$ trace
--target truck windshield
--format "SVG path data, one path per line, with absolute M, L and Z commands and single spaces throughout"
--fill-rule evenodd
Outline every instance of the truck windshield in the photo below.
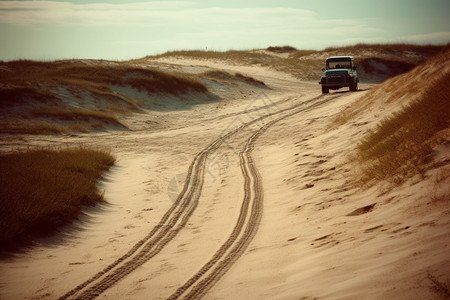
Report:
M 327 68 L 328 70 L 333 69 L 351 69 L 351 59 L 333 59 L 327 61 Z

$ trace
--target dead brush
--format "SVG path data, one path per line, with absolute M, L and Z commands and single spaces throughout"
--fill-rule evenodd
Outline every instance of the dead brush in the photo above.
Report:
M 104 199 L 96 186 L 96 181 L 104 171 L 108 170 L 115 160 L 113 156 L 107 151 L 79 148 L 75 149 L 49 150 L 50 149 L 33 150 L 0 155 L 0 251 L 11 250 L 24 243 L 28 243 L 32 237 L 53 232 L 59 227 L 74 220 L 83 205 L 93 205 Z

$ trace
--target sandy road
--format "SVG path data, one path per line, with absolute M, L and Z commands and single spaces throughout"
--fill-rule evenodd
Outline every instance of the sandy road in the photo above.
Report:
M 283 109 L 275 113 L 267 115 L 261 118 L 248 123 L 242 127 L 247 127 L 253 123 L 269 117 L 276 117 L 258 129 L 249 137 L 244 147 L 243 151 L 239 153 L 241 165 L 242 174 L 244 178 L 244 197 L 239 217 L 233 231 L 227 240 L 207 263 L 181 287 L 167 299 L 177 299 L 183 296 L 183 299 L 199 299 L 218 281 L 245 250 L 256 233 L 262 215 L 263 201 L 263 189 L 260 175 L 255 165 L 254 160 L 251 154 L 255 143 L 259 136 L 263 134 L 270 126 L 286 118 L 294 115 L 317 107 L 334 99 L 339 96 L 328 97 L 324 100 L 319 96 L 307 101 L 299 108 L 297 105 Z
M 42 279 L 36 278 L 35 286 L 44 286 L 31 292 L 31 298 L 62 299 L 92 299 L 100 296 L 104 298 L 118 297 L 147 298 L 147 291 L 157 289 L 162 291 L 151 298 L 190 299 L 203 297 L 224 275 L 245 251 L 255 235 L 262 216 L 263 200 L 263 191 L 262 182 L 252 154 L 256 140 L 272 125 L 286 118 L 306 111 L 315 109 L 344 94 L 317 96 L 318 90 L 312 84 L 304 83 L 292 90 L 293 83 L 269 75 L 264 81 L 279 84 L 286 84 L 287 91 L 274 89 L 278 95 L 275 101 L 252 106 L 246 104 L 249 100 L 238 102 L 229 102 L 230 107 L 215 114 L 209 114 L 213 109 L 213 105 L 207 106 L 203 125 L 198 125 L 152 134 L 144 132 L 124 133 L 121 137 L 104 135 L 102 142 L 113 145 L 120 142 L 130 148 L 126 151 L 147 153 L 140 146 L 152 144 L 147 142 L 134 145 L 134 141 L 153 136 L 162 137 L 163 144 L 155 143 L 161 150 L 166 149 L 166 136 L 188 135 L 182 139 L 188 143 L 190 139 L 197 139 L 206 133 L 210 143 L 199 148 L 194 144 L 185 155 L 191 154 L 193 158 L 187 168 L 185 182 L 173 204 L 163 211 L 155 225 L 143 227 L 136 231 L 135 238 L 128 237 L 128 245 L 122 242 L 119 255 L 111 256 L 115 259 L 104 259 L 100 251 L 93 249 L 106 249 L 106 246 L 97 246 L 89 249 L 74 251 L 75 255 L 81 251 L 93 252 L 85 257 L 92 256 L 109 263 L 95 264 L 93 259 L 88 260 L 81 257 L 66 256 L 44 250 L 43 259 L 35 260 L 44 263 L 50 258 L 55 257 L 55 261 L 68 263 L 73 270 L 68 271 L 61 267 L 59 279 L 52 274 L 42 275 Z M 198 217 L 209 213 L 204 210 L 206 204 L 215 197 L 208 189 L 213 185 L 211 178 L 207 176 L 208 164 L 215 157 L 230 155 L 237 163 L 229 166 L 228 172 L 241 177 L 231 184 L 241 191 L 233 196 L 236 216 L 227 220 L 228 231 L 225 227 L 221 236 L 214 233 L 199 240 L 185 234 L 194 226 L 208 228 L 217 225 L 213 222 L 203 222 Z M 174 278 L 170 283 L 163 279 L 151 280 L 160 276 L 157 270 L 166 268 L 159 263 L 173 259 L 174 270 L 162 273 Z M 196 249 L 201 248 L 206 239 L 218 240 L 199 255 Z M 188 243 L 192 251 L 173 255 L 173 250 Z M 131 282 L 146 282 L 145 288 L 136 289 Z M 175 116 L 195 119 L 190 112 L 183 112 Z M 26 299 L 30 293 L 13 292 L 8 295 L 23 295 Z M 127 293 L 134 289 L 144 291 L 133 296 Z M 232 189 L 220 183 L 217 191 Z M 185 266 L 179 265 L 184 261 L 192 259 L 192 264 Z M 122 236 L 128 232 L 115 230 L 114 235 Z M 150 211 L 139 204 L 141 212 L 136 215 Z M 239 120 L 237 128 L 226 125 Z M 77 281 L 64 280 L 67 273 Z M 231 196 L 229 191 L 219 198 L 225 199 Z M 147 273 L 146 267 L 152 266 L 153 271 Z M 93 272 L 82 273 L 89 267 Z M 63 245 L 59 251 L 66 251 Z M 212 130 L 217 127 L 228 128 Z M 27 262 L 26 268 L 33 264 Z M 85 137 L 89 142 L 93 138 Z M 217 210 L 223 216 L 219 206 Z M 174 156 L 167 156 L 170 161 Z M 115 241 L 115 237 L 108 240 Z M 13 264 L 11 270 L 16 269 Z M 204 114 L 201 110 L 198 114 Z
M 244 124 L 239 127 L 216 139 L 195 156 L 188 170 L 184 186 L 176 200 L 157 225 L 150 231 L 148 235 L 139 241 L 125 254 L 92 277 L 68 292 L 60 298 L 93 299 L 99 295 L 155 256 L 171 241 L 186 224 L 197 206 L 203 185 L 206 160 L 209 155 L 217 150 L 226 141 L 241 132 L 248 131 L 250 135 L 247 139 L 243 149 L 239 154 L 241 170 L 244 180 L 244 197 L 236 224 L 231 234 L 208 262 L 194 275 L 168 298 L 175 299 L 184 295 L 184 299 L 200 298 L 212 287 L 245 250 L 257 230 L 259 221 L 262 215 L 262 207 L 263 195 L 260 177 L 254 163 L 251 153 L 256 139 L 262 134 L 273 124 L 287 117 L 318 106 L 335 98 L 337 96 L 327 97 L 319 96 L 304 102 L 300 106 L 296 104 L 262 116 Z M 270 122 L 263 122 L 269 118 Z

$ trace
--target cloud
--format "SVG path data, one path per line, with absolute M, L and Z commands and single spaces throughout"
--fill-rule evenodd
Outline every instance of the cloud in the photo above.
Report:
M 446 44 L 450 42 L 450 32 L 433 32 L 433 33 L 414 35 L 402 37 L 400 39 L 401 41 L 409 43 L 430 44 Z
M 182 29 L 199 28 L 203 29 L 214 28 L 221 28 L 245 30 L 256 28 L 265 29 L 276 28 L 280 29 L 293 28 L 315 29 L 323 27 L 323 21 L 318 19 L 315 12 L 308 10 L 289 8 L 212 8 L 200 7 L 196 3 L 187 1 L 165 2 L 149 2 L 125 4 L 110 4 L 106 3 L 84 4 L 76 4 L 67 2 L 45 1 L 0 1 L 0 23 L 15 25 L 32 26 L 43 24 L 55 24 L 73 26 L 101 26 L 142 27 L 178 27 Z M 357 20 L 327 20 L 328 25 L 347 28 L 362 24 Z
M 0 1 L 0 23 L 32 26 L 38 24 L 56 24 L 86 26 L 102 26 L 118 24 L 124 25 L 128 22 L 136 24 L 141 21 L 149 22 L 153 17 L 167 15 L 168 12 L 173 13 L 193 6 L 195 3 L 187 1 L 152 2 L 121 4 L 98 3 L 84 4 L 78 4 L 66 2 L 48 1 Z
M 316 48 L 334 41 L 359 36 L 367 37 L 379 32 L 378 28 L 371 26 L 374 20 L 342 17 L 342 19 L 323 19 L 314 11 L 295 8 L 241 8 L 206 7 L 198 2 L 184 1 L 169 1 L 111 4 L 113 3 L 76 3 L 60 1 L 0 1 L 0 29 L 7 33 L 8 38 L 7 42 L 14 47 L 21 47 L 17 41 L 17 36 L 22 36 L 24 32 L 34 31 L 33 40 L 51 41 L 65 39 L 69 39 L 71 44 L 80 45 L 89 45 L 89 49 L 104 50 L 106 56 L 128 57 L 156 51 L 161 52 L 173 49 L 212 49 L 219 50 L 266 47 L 270 45 L 291 45 L 297 47 Z M 84 53 L 78 56 L 91 56 L 93 50 L 78 49 Z M 47 51 L 43 42 L 39 46 L 44 54 Z M 67 53 L 63 48 L 65 43 L 61 43 L 60 52 Z M 34 48 L 31 55 L 36 55 Z
M 296 38 L 300 35 L 310 36 L 323 35 L 333 35 L 340 37 L 351 34 L 361 34 L 378 31 L 367 25 L 366 20 L 348 19 L 321 20 L 314 11 L 294 8 L 236 8 L 202 7 L 197 3 L 186 1 L 147 2 L 141 3 L 117 4 L 106 3 L 84 4 L 78 4 L 66 2 L 44 1 L 1 1 L 0 6 L 0 23 L 16 26 L 38 27 L 42 25 L 61 26 L 68 28 L 117 28 L 118 30 L 141 31 L 158 37 L 163 34 L 177 38 L 189 36 L 193 38 L 206 38 L 252 40 L 267 37 L 288 41 Z

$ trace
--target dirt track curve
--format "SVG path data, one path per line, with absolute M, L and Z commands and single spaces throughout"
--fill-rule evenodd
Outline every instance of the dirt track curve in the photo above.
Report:
M 262 216 L 263 200 L 263 190 L 260 177 L 251 154 L 255 143 L 259 136 L 275 123 L 295 114 L 313 109 L 342 95 L 321 95 L 301 103 L 270 113 L 246 123 L 215 140 L 195 156 L 188 170 L 186 179 L 182 190 L 174 203 L 148 235 L 135 244 L 127 253 L 86 281 L 63 295 L 60 299 L 94 299 L 129 274 L 158 254 L 179 232 L 187 223 L 190 217 L 196 209 L 203 186 L 206 161 L 209 155 L 216 151 L 227 139 L 250 128 L 254 125 L 260 125 L 252 129 L 243 150 L 239 153 L 241 169 L 244 179 L 244 188 L 245 192 L 238 220 L 232 232 L 228 238 L 206 264 L 183 285 L 172 294 L 168 299 L 177 299 L 181 297 L 185 299 L 201 298 L 226 272 L 245 250 L 256 233 Z

